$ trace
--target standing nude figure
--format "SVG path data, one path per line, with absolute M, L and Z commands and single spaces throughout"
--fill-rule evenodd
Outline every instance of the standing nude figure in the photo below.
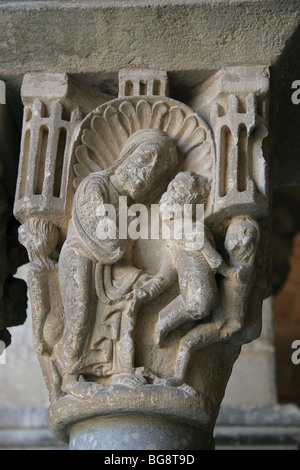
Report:
M 235 334 L 240 332 L 244 326 L 247 315 L 248 302 L 255 279 L 256 275 L 256 268 L 254 263 L 259 239 L 259 228 L 256 222 L 249 217 L 237 217 L 232 220 L 227 231 L 225 239 L 224 246 L 229 258 L 229 264 L 235 273 L 223 278 L 220 284 L 219 297 L 219 304 L 214 308 L 210 319 L 198 325 L 182 337 L 178 350 L 174 373 L 174 382 L 180 383 L 184 382 L 192 351 L 198 351 L 214 343 L 231 339 Z
M 155 330 L 155 341 L 159 346 L 170 331 L 188 321 L 200 320 L 208 316 L 217 305 L 218 297 L 218 289 L 215 277 L 216 272 L 228 276 L 232 269 L 226 264 L 221 255 L 217 252 L 212 234 L 200 219 L 195 221 L 196 208 L 197 204 L 204 204 L 206 200 L 207 182 L 193 172 L 180 172 L 169 185 L 167 191 L 163 195 L 160 201 L 160 213 L 163 221 L 171 218 L 174 228 L 178 216 L 180 224 L 183 210 L 187 203 L 192 212 L 191 219 L 192 223 L 184 225 L 182 237 L 173 236 L 165 244 L 164 260 L 158 275 L 162 280 L 161 284 L 166 283 L 166 279 L 171 279 L 177 274 L 180 294 L 159 313 L 159 317 Z

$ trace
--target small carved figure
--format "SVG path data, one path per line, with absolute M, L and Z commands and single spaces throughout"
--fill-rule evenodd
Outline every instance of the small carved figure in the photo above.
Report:
M 167 191 L 163 195 L 160 201 L 160 212 L 163 220 L 172 220 L 174 228 L 178 216 L 180 226 L 182 210 L 187 203 L 192 210 L 190 225 L 184 224 L 181 238 L 174 236 L 166 242 L 164 258 L 159 274 L 161 290 L 172 282 L 177 273 L 180 291 L 179 295 L 159 313 L 159 317 L 155 329 L 155 339 L 157 344 L 161 345 L 164 339 L 170 331 L 188 321 L 200 320 L 208 316 L 217 305 L 218 297 L 218 289 L 215 277 L 216 272 L 224 275 L 228 274 L 230 269 L 216 249 L 212 234 L 202 221 L 195 221 L 196 205 L 205 203 L 208 188 L 206 180 L 191 172 L 180 172 L 169 185 Z
M 19 227 L 19 240 L 27 249 L 30 261 L 30 268 L 27 279 L 32 308 L 33 341 L 40 363 L 50 395 L 50 401 L 58 398 L 61 393 L 60 387 L 61 383 L 58 365 L 55 359 L 52 355 L 54 347 L 61 338 L 63 333 L 64 321 L 63 309 L 59 293 L 58 278 L 57 274 L 58 268 L 57 262 L 55 258 L 55 249 L 59 240 L 59 235 L 58 230 L 55 225 L 50 222 L 34 219 L 30 219 Z
M 256 277 L 255 257 L 259 240 L 259 228 L 256 222 L 252 218 L 240 216 L 233 219 L 228 228 L 225 239 L 224 246 L 229 258 L 229 264 L 235 274 L 230 273 L 222 279 L 219 289 L 219 303 L 213 310 L 210 318 L 195 327 L 182 337 L 179 345 L 175 367 L 173 384 L 184 382 L 192 351 L 202 349 L 214 343 L 227 340 L 233 339 L 235 334 L 240 332 L 244 325 L 247 314 L 249 297 Z

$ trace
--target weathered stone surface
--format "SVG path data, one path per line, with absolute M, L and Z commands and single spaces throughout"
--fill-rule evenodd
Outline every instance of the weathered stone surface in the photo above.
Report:
M 120 418 L 95 419 L 87 420 L 82 424 L 78 423 L 71 428 L 70 437 L 70 450 L 81 450 L 163 450 L 167 451 L 182 450 L 190 450 L 213 449 L 214 445 L 213 440 L 208 438 L 208 433 L 189 423 L 183 422 L 166 418 L 166 416 L 161 417 L 157 416 L 153 417 L 149 416 L 133 415 Z M 192 461 L 191 455 L 190 462 Z
M 243 64 L 272 64 L 281 53 L 287 41 L 299 23 L 299 0 L 292 0 L 284 4 L 280 0 L 256 1 L 242 0 L 202 1 L 170 2 L 166 0 L 147 2 L 142 1 L 128 2 L 120 0 L 109 2 L 97 2 L 90 0 L 82 2 L 58 1 L 48 1 L 6 2 L 1 4 L 2 30 L 1 73 L 16 73 L 35 68 L 44 71 L 65 71 L 69 73 L 108 71 L 117 71 L 123 66 L 146 66 L 150 68 L 173 71 L 180 70 L 217 70 L 223 66 Z
M 97 90 L 118 96 L 118 70 L 122 67 L 149 67 L 155 69 L 168 70 L 172 85 L 171 94 L 187 104 L 194 88 L 224 66 L 266 64 L 271 70 L 271 116 L 273 185 L 299 184 L 299 129 L 300 121 L 298 107 L 291 102 L 292 82 L 300 77 L 298 50 L 300 27 L 299 0 L 290 0 L 284 3 L 280 0 L 224 0 L 216 2 L 212 0 L 173 2 L 166 0 L 148 2 L 115 0 L 100 3 L 93 0 L 77 1 L 41 1 L 1 2 L 1 50 L 0 78 L 6 81 L 17 122 L 21 121 L 22 110 L 19 98 L 23 75 L 29 71 L 59 72 L 72 74 L 84 85 L 90 85 Z
M 54 103 L 59 100 L 64 106 L 66 113 L 70 113 L 74 108 L 78 108 L 83 115 L 85 115 L 96 107 L 111 99 L 109 95 L 98 92 L 89 87 L 85 87 L 64 73 L 46 73 L 27 73 L 23 78 L 21 93 L 24 106 L 31 106 L 34 101 L 40 98 L 43 101 L 44 107 L 49 108 Z

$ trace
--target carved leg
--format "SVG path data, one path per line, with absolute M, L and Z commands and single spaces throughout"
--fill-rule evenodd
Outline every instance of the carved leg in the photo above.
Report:
M 166 307 L 160 311 L 158 320 L 155 327 L 154 338 L 156 344 L 160 346 L 170 331 L 180 326 L 191 319 L 191 316 L 187 312 L 181 294 L 170 303 Z
M 68 374 L 74 374 L 78 373 L 80 363 L 82 362 L 84 349 L 89 332 L 92 305 L 91 300 L 91 293 L 93 282 L 92 274 L 93 270 L 92 262 L 85 257 L 77 250 L 66 249 L 61 256 L 59 266 L 59 279 L 62 301 L 64 306 L 65 318 L 65 324 L 64 331 L 60 346 L 62 365 L 64 371 Z
M 223 319 L 217 320 L 211 323 L 201 324 L 194 328 L 181 339 L 177 355 L 177 358 L 175 368 L 175 377 L 184 380 L 192 351 L 203 349 L 208 346 L 217 342 L 228 340 L 236 333 L 238 333 L 243 328 L 243 322 L 233 318 L 229 320 Z
M 219 340 L 220 331 L 220 324 L 216 322 L 211 323 L 202 324 L 195 327 L 181 339 L 178 350 L 174 373 L 175 377 L 179 379 L 183 382 L 185 378 L 186 373 L 192 351 L 196 349 L 201 349 Z

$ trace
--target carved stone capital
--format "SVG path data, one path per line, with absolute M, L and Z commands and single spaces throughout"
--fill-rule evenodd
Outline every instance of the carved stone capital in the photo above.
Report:
M 267 116 L 261 103 L 267 99 L 267 69 L 243 68 L 223 70 L 198 89 L 192 107 L 168 97 L 167 72 L 128 69 L 120 71 L 120 92 L 117 98 L 98 104 L 86 114 L 81 112 L 84 95 L 67 92 L 56 76 L 38 84 L 39 95 L 45 89 L 45 95 L 27 102 L 31 92 L 27 89 L 15 214 L 21 222 L 20 240 L 27 248 L 31 264 L 29 287 L 32 302 L 35 344 L 50 395 L 49 425 L 54 434 L 64 441 L 71 441 L 71 448 L 81 448 L 83 433 L 97 434 L 96 448 L 113 448 L 103 438 L 111 420 L 120 419 L 130 427 L 150 423 L 159 434 L 163 421 L 178 437 L 176 449 L 213 448 L 213 429 L 232 368 L 242 344 L 252 341 L 260 334 L 262 301 L 265 295 L 266 270 L 262 263 L 265 248 L 264 227 L 268 219 L 268 172 L 262 142 L 267 133 Z M 190 438 L 182 441 L 182 429 L 190 428 Z M 152 445 L 144 432 L 143 445 Z M 62 129 L 65 136 L 64 145 L 59 144 Z M 43 103 L 47 103 L 47 114 L 43 110 Z

